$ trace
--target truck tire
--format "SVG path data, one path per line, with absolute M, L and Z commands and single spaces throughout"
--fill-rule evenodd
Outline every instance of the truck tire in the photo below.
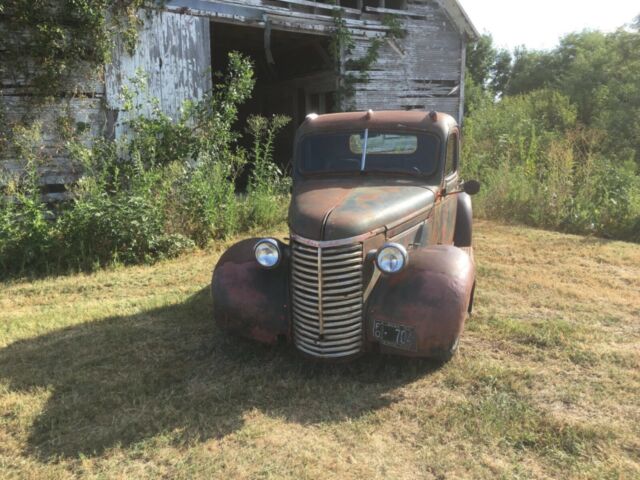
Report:
M 436 361 L 442 364 L 448 363 L 454 356 L 457 352 L 459 347 L 460 336 L 457 336 L 450 348 L 445 352 L 436 357 Z

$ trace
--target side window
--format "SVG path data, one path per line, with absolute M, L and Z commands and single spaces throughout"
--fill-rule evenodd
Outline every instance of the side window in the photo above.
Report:
M 450 134 L 447 143 L 446 159 L 445 168 L 445 177 L 447 177 L 454 173 L 457 169 L 458 157 L 458 136 L 457 132 Z

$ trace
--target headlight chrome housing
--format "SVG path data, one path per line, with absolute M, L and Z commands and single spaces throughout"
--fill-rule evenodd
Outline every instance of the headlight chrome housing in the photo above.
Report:
M 264 269 L 271 269 L 276 267 L 279 265 L 282 255 L 277 241 L 270 238 L 266 238 L 258 241 L 254 248 L 254 252 L 256 260 Z
M 408 253 L 404 246 L 396 243 L 387 243 L 381 247 L 376 255 L 376 265 L 379 270 L 387 274 L 394 274 L 399 272 L 405 268 L 408 262 Z

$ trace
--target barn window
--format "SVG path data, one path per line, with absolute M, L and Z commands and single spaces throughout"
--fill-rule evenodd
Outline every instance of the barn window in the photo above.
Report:
M 407 1 L 405 0 L 384 0 L 384 7 L 388 9 L 401 10 L 406 10 L 407 8 Z
M 326 36 L 275 29 L 267 33 L 266 29 L 242 25 L 237 25 L 212 21 L 211 26 L 211 63 L 213 72 L 225 72 L 229 51 L 237 51 L 250 58 L 253 64 L 256 83 L 252 97 L 240 107 L 238 114 L 240 124 L 244 124 L 249 115 L 258 114 L 269 117 L 275 114 L 284 114 L 291 118 L 291 123 L 279 134 L 275 147 L 275 158 L 283 166 L 291 158 L 293 141 L 296 129 L 309 113 L 329 113 L 336 109 L 334 101 L 337 84 L 336 75 L 330 48 L 330 38 Z M 250 142 L 242 146 L 251 149 L 250 138 L 246 135 L 242 142 Z M 219 80 L 214 76 L 214 83 Z
M 370 7 L 377 8 L 381 7 L 383 3 L 382 0 L 364 0 L 363 3 L 363 10 L 367 11 L 367 7 Z
M 339 5 L 346 8 L 350 8 L 357 9 L 361 8 L 361 0 L 339 0 Z

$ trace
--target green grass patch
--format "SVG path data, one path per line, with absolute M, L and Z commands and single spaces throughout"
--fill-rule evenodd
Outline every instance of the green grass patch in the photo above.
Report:
M 472 328 L 477 331 L 490 332 L 492 336 L 514 341 L 521 344 L 543 349 L 564 348 L 574 344 L 582 339 L 585 327 L 565 320 L 559 319 L 532 320 L 525 318 L 520 319 L 491 316 L 485 321 L 472 323 Z
M 555 419 L 548 413 L 537 408 L 529 401 L 517 393 L 497 392 L 458 405 L 451 416 L 454 422 L 460 422 L 468 435 L 473 436 L 476 441 L 484 443 L 488 442 L 499 448 L 511 448 L 517 450 L 531 450 L 542 456 L 550 458 L 562 464 L 575 464 L 597 452 L 599 445 L 609 436 L 600 428 L 593 428 L 583 425 L 574 425 Z
M 447 365 L 391 357 L 367 356 L 347 364 L 327 365 L 306 361 L 291 347 L 270 348 L 226 335 L 215 327 L 208 287 L 212 267 L 228 244 L 219 244 L 209 252 L 199 251 L 148 266 L 109 269 L 90 274 L 3 284 L 0 299 L 0 478 L 374 478 L 635 478 L 639 476 L 640 419 L 636 303 L 634 286 L 581 285 L 595 280 L 587 264 L 581 264 L 586 248 L 596 248 L 603 258 L 614 258 L 619 245 L 591 244 L 557 252 L 573 265 L 579 298 L 574 300 L 557 295 L 557 309 L 551 310 L 542 299 L 508 289 L 512 286 L 488 271 L 480 279 L 477 312 L 469 321 L 458 355 Z M 540 244 L 540 234 L 557 240 L 559 250 L 572 238 L 550 233 L 479 223 L 478 237 L 496 249 L 477 248 L 477 259 L 509 278 L 512 271 L 532 267 L 527 258 L 528 245 Z M 594 286 L 611 300 L 576 313 L 576 308 L 592 298 Z M 621 321 L 606 325 L 596 321 L 609 311 L 614 301 Z M 503 250 L 514 247 L 509 264 L 501 262 Z M 640 248 L 634 246 L 626 253 L 640 260 Z M 546 267 L 545 273 L 552 283 L 556 267 Z M 617 268 L 610 262 L 592 268 Z

